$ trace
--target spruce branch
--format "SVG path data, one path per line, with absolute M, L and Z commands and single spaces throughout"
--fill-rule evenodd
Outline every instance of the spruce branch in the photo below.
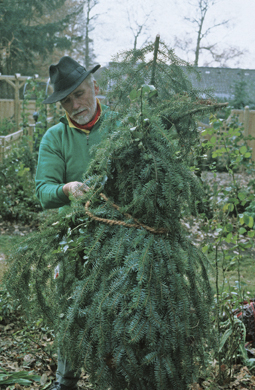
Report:
M 216 111 L 218 109 L 222 108 L 227 107 L 229 103 L 216 103 L 208 104 L 208 103 L 206 100 L 205 103 L 204 103 L 200 101 L 199 104 L 204 104 L 207 106 L 205 107 L 204 105 L 201 107 L 195 108 L 187 112 L 182 114 L 183 117 L 196 115 L 197 114 L 203 112 L 203 113 L 207 111 L 211 112 L 212 110 Z

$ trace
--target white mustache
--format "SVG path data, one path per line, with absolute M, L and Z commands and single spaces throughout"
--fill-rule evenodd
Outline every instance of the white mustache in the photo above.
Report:
M 84 108 L 81 108 L 72 112 L 71 115 L 71 116 L 75 116 L 75 115 L 80 113 L 81 112 L 85 110 L 88 111 L 88 108 L 86 107 L 82 107 Z

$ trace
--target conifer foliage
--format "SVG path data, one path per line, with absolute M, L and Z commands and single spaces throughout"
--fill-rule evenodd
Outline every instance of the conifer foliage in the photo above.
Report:
M 108 96 L 114 110 L 112 116 L 104 126 L 112 127 L 109 137 L 93 150 L 95 157 L 84 179 L 90 190 L 80 201 L 74 201 L 69 214 L 57 215 L 13 254 L 13 262 L 7 281 L 11 293 L 16 294 L 32 316 L 44 316 L 57 331 L 57 344 L 66 350 L 75 367 L 84 367 L 96 389 L 133 390 L 161 390 L 172 389 L 185 390 L 195 378 L 196 369 L 203 360 L 204 345 L 208 330 L 211 293 L 206 270 L 206 258 L 190 241 L 181 224 L 181 214 L 184 207 L 195 213 L 195 204 L 201 193 L 200 184 L 188 165 L 189 155 L 196 144 L 198 135 L 195 119 L 198 113 L 214 111 L 218 105 L 201 99 L 199 92 L 195 91 L 185 76 L 180 65 L 185 65 L 161 42 L 157 50 L 151 44 L 142 51 L 128 52 L 118 58 L 106 75 L 110 89 Z M 59 264 L 59 276 L 54 280 L 54 268 Z
M 61 7 L 64 6 L 65 0 L 4 0 L 0 0 L 0 72 L 9 75 L 16 73 L 30 74 L 28 72 L 35 72 L 34 64 L 38 54 L 42 60 L 56 49 L 64 50 L 70 48 L 71 42 L 63 32 L 68 26 L 73 15 L 73 11 L 69 8 L 68 15 L 61 15 Z

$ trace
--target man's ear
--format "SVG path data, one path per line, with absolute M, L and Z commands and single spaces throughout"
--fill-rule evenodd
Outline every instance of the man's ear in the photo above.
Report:
M 96 81 L 94 79 L 94 83 L 95 95 L 98 95 L 99 91 L 99 87 Z

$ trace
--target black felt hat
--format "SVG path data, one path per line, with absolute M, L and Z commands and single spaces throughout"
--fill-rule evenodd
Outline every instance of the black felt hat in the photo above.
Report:
M 54 91 L 53 94 L 46 98 L 42 103 L 54 103 L 63 99 L 78 87 L 86 78 L 89 74 L 97 71 L 100 67 L 100 65 L 96 65 L 93 69 L 87 71 L 84 67 L 68 56 L 65 56 L 60 59 L 58 64 L 50 66 L 49 71 L 50 77 L 50 81 L 53 86 Z

